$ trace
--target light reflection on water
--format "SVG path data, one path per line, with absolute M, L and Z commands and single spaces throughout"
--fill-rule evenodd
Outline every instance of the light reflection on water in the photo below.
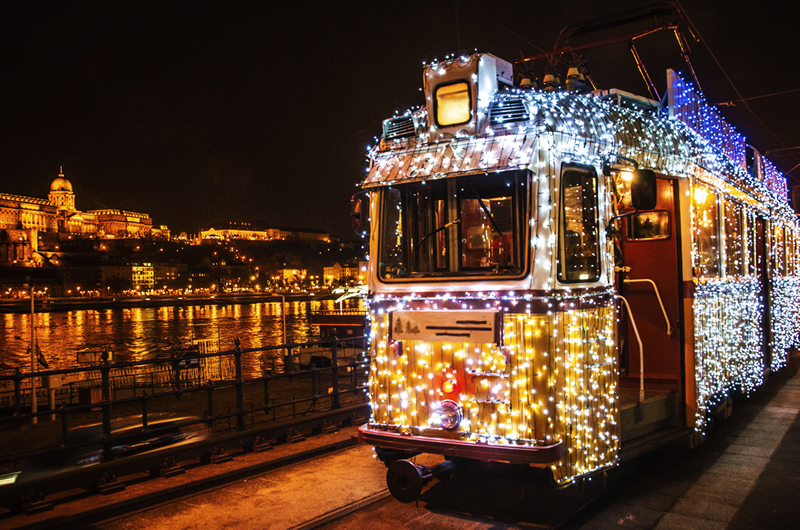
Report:
M 35 315 L 37 341 L 52 370 L 77 367 L 77 353 L 83 351 L 99 351 L 107 349 L 113 352 L 113 360 L 118 362 L 142 360 L 169 356 L 170 349 L 174 346 L 191 343 L 193 339 L 209 339 L 218 344 L 222 351 L 233 350 L 235 336 L 240 336 L 242 349 L 283 345 L 281 302 L 259 302 L 261 303 L 226 305 L 201 305 L 178 307 L 135 308 L 39 313 Z M 31 314 L 2 314 L 0 320 L 3 324 L 0 334 L 0 374 L 9 375 L 18 365 L 23 373 L 30 372 L 30 354 L 26 352 L 30 338 Z M 318 339 L 319 329 L 311 324 L 311 314 L 316 311 L 337 309 L 339 305 L 330 300 L 316 301 L 286 301 L 286 337 L 289 343 L 311 342 Z M 256 368 L 264 354 L 244 355 L 243 363 L 245 374 L 257 375 Z M 347 300 L 342 303 L 343 308 L 354 308 L 360 306 L 358 300 Z

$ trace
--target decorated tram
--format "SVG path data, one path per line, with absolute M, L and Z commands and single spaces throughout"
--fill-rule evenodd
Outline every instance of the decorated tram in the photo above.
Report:
M 358 435 L 387 464 L 389 489 L 400 501 L 416 500 L 424 482 L 438 471 L 408 461 L 422 452 L 444 455 L 443 469 L 462 459 L 490 460 L 542 467 L 558 484 L 567 484 L 615 465 L 624 457 L 681 438 L 696 444 L 704 439 L 709 423 L 730 410 L 731 396 L 752 391 L 784 364 L 798 338 L 800 221 L 787 200 L 786 178 L 754 149 L 678 73 L 667 71 L 668 93 L 661 102 L 617 90 L 592 91 L 577 68 L 570 71 L 566 85 L 551 82 L 537 88 L 515 78 L 512 64 L 490 54 L 474 53 L 424 66 L 424 106 L 384 121 L 381 141 L 369 153 L 370 166 L 353 209 L 369 239 L 370 393 L 372 414 Z

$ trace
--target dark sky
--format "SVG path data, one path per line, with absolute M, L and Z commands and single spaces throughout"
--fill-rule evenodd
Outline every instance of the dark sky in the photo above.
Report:
M 130 2 L 122 0 L 96 2 L 7 0 L 0 4 L 3 111 L 0 120 L 0 191 L 43 198 L 60 165 L 74 186 L 78 209 L 117 208 L 149 213 L 157 224 L 166 224 L 174 231 L 193 231 L 226 221 L 263 221 L 269 224 L 317 228 L 349 238 L 348 201 L 366 167 L 365 150 L 380 133 L 382 119 L 422 103 L 421 63 L 463 50 L 489 52 L 510 60 L 552 48 L 560 29 L 653 2 L 581 0 L 566 2 L 503 1 L 307 2 Z M 683 6 L 705 42 L 692 44 L 695 68 L 710 103 L 738 99 L 714 57 L 744 98 L 800 89 L 798 32 L 793 15 L 769 2 L 684 1 Z M 723 112 L 760 151 L 800 146 L 800 91 L 750 101 L 749 106 L 725 107 Z M 645 95 L 647 91 L 624 43 L 583 53 L 590 71 L 601 88 L 620 88 Z M 664 90 L 666 68 L 685 69 L 673 36 L 661 33 L 638 41 L 637 47 L 660 92 Z M 772 159 L 786 172 L 800 160 L 778 155 Z

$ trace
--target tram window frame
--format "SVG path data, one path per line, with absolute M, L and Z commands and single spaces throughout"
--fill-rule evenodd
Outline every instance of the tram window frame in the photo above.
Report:
M 599 198 L 599 192 L 600 182 L 594 166 L 575 164 L 564 164 L 561 169 L 560 190 L 559 224 L 558 279 L 560 283 L 591 283 L 599 280 L 602 272 L 600 255 Z M 577 245 L 581 250 L 581 255 L 577 264 L 573 255 L 567 256 L 567 224 L 573 218 L 568 218 L 567 206 L 568 196 L 568 189 L 580 187 L 582 195 L 581 214 L 579 222 L 585 234 L 579 234 L 573 230 L 569 231 L 582 239 Z M 576 186 L 567 186 L 568 179 L 573 178 L 573 174 L 581 179 Z M 591 197 L 586 196 L 587 184 L 593 188 L 593 193 Z M 592 207 L 593 213 L 589 218 L 585 214 L 587 206 Z M 588 223 L 590 233 L 586 236 L 585 231 Z M 594 251 L 594 260 L 591 259 L 592 246 Z M 588 244 L 584 244 L 584 237 L 588 238 Z M 580 276 L 586 274 L 587 268 L 589 273 L 585 278 Z M 590 255 L 586 257 L 587 249 Z
M 744 233 L 743 226 L 743 222 L 744 206 L 736 201 L 723 197 L 723 216 L 724 238 L 725 272 L 727 276 L 744 276 L 746 271 L 745 268 L 745 257 L 746 249 L 743 237 Z M 738 258 L 733 256 L 734 252 L 738 252 Z M 738 248 L 732 248 L 738 246 Z
M 531 271 L 529 242 L 533 178 L 529 170 L 509 170 L 499 172 L 479 173 L 405 183 L 384 188 L 380 195 L 378 232 L 378 279 L 385 282 L 467 281 L 484 280 L 503 280 L 524 278 Z M 494 219 L 506 236 L 511 237 L 507 264 L 488 262 L 485 266 L 467 267 L 462 256 L 468 244 L 462 205 L 467 200 L 476 201 L 476 193 L 484 202 L 479 214 L 494 210 L 491 203 L 499 198 L 510 200 L 507 206 L 510 210 L 511 219 Z M 430 216 L 420 215 L 420 202 L 414 203 L 423 188 L 443 202 L 439 211 L 447 217 L 441 217 L 432 224 L 424 219 L 432 220 Z M 423 263 L 423 251 L 431 260 L 441 258 L 432 269 Z M 499 250 L 490 244 L 480 247 L 493 257 Z M 421 252 L 417 248 L 421 240 L 424 245 Z
M 627 222 L 627 228 L 626 241 L 634 243 L 661 240 L 669 240 L 672 236 L 672 217 L 669 211 L 664 209 L 656 209 L 645 211 L 637 212 L 629 216 Z M 665 221 L 660 224 L 660 234 L 650 237 L 643 237 L 635 235 L 637 219 L 646 218 L 654 214 L 663 214 Z M 667 235 L 661 235 L 665 230 Z
M 693 251 L 694 261 L 693 266 L 699 271 L 698 278 L 720 278 L 722 273 L 721 260 L 720 195 L 716 191 L 705 185 L 696 183 L 692 192 L 693 224 Z M 707 205 L 712 215 L 704 215 L 706 221 L 712 223 L 711 229 L 703 230 L 704 226 L 697 222 L 699 210 Z M 701 249 L 701 246 L 706 239 L 708 242 L 709 250 Z M 704 198 L 700 199 L 703 194 Z

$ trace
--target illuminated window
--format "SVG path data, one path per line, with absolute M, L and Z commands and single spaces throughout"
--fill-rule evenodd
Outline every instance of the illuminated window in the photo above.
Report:
M 776 226 L 774 232 L 774 242 L 772 255 L 773 259 L 773 270 L 777 276 L 784 276 L 786 271 L 784 239 L 784 230 L 782 226 Z
M 595 281 L 599 279 L 600 271 L 598 224 L 597 177 L 593 169 L 587 166 L 564 166 L 561 182 L 561 213 L 559 265 L 559 280 L 563 282 L 574 282 Z
M 718 239 L 719 229 L 717 197 L 716 193 L 703 186 L 695 186 L 693 194 L 695 250 L 695 265 L 698 269 L 701 277 L 717 277 L 720 272 L 719 260 L 720 250 Z
M 744 274 L 744 250 L 742 242 L 743 233 L 742 226 L 742 211 L 741 206 L 734 202 L 726 199 L 724 203 L 725 229 L 725 249 L 726 271 L 727 275 L 732 276 L 740 276 Z
M 436 110 L 436 121 L 439 126 L 447 126 L 463 124 L 470 121 L 472 108 L 469 85 L 465 80 L 454 83 L 440 86 L 436 88 L 435 94 Z
M 525 272 L 527 246 L 524 242 L 529 213 L 527 199 L 529 173 L 524 171 L 508 171 L 410 183 L 385 188 L 382 195 L 380 222 L 379 274 L 382 279 L 390 280 L 448 275 L 469 275 L 497 277 L 519 276 Z
M 757 234 L 756 233 L 756 217 L 753 212 L 747 211 L 744 218 L 745 226 L 744 232 L 746 237 L 745 237 L 747 265 L 747 274 L 750 276 L 756 276 L 758 273 L 758 257 L 756 247 Z

